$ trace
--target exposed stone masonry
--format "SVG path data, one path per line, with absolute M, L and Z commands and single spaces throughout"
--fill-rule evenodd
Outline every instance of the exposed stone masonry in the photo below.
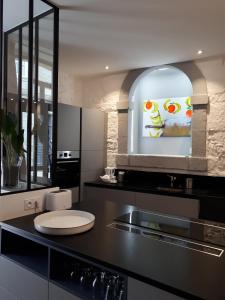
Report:
M 225 176 L 225 91 L 217 93 L 210 96 L 210 104 L 207 121 L 207 155 L 209 159 L 208 164 L 208 172 L 213 175 L 218 175 Z

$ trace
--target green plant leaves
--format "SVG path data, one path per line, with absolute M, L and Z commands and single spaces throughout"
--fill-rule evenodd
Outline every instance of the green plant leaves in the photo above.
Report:
M 24 139 L 24 130 L 20 130 L 18 133 L 17 126 L 17 119 L 15 115 L 15 114 L 8 112 L 10 113 L 5 113 L 5 111 L 1 109 L 0 112 L 0 121 L 1 139 L 3 143 L 6 153 L 6 159 L 11 162 L 16 160 L 16 155 L 19 157 L 24 155 L 25 151 L 23 147 Z

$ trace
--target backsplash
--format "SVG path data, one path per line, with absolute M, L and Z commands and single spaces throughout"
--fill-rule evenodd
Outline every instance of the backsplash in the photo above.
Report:
M 211 189 L 215 191 L 220 190 L 224 190 L 224 197 L 225 195 L 225 177 L 204 176 L 200 175 L 191 175 L 176 173 L 147 172 L 141 171 L 126 170 L 120 169 L 116 169 L 116 176 L 119 171 L 125 171 L 124 181 L 130 184 L 134 183 L 136 185 L 141 184 L 139 185 L 152 186 L 157 185 L 166 186 L 170 186 L 171 182 L 171 176 L 175 177 L 174 183 L 174 187 L 185 188 L 186 186 L 186 178 L 192 178 L 192 188 L 195 189 L 207 189 L 207 190 Z

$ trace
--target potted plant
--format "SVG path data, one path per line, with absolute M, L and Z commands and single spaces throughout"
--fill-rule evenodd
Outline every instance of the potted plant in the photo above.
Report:
M 0 123 L 1 139 L 3 146 L 3 159 L 4 181 L 4 185 L 14 187 L 18 185 L 19 177 L 19 169 L 21 165 L 24 154 L 26 152 L 23 147 L 24 139 L 24 130 L 18 130 L 17 125 L 17 120 L 15 114 L 9 112 L 7 113 L 2 109 L 0 109 Z

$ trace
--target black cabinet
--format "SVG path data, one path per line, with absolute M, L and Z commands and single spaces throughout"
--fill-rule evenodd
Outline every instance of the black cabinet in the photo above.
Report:
M 50 281 L 56 285 L 67 290 L 72 294 L 82 299 L 111 300 L 126 300 L 126 288 L 127 284 L 126 281 L 126 277 L 119 273 L 95 263 L 81 258 L 63 253 L 59 251 L 51 250 L 50 267 Z
M 18 299 L 27 300 L 85 300 L 109 300 L 127 300 L 127 277 L 115 271 L 95 262 L 69 253 L 65 253 L 60 250 L 53 249 L 49 245 L 45 245 L 11 231 L 2 228 L 1 233 L 0 279 L 0 299 L 9 300 L 14 300 Z
M 27 300 L 48 300 L 48 250 L 47 246 L 42 245 L 33 241 L 6 230 L 2 229 L 1 234 L 1 245 L 0 268 L 0 292 L 4 293 L 0 295 L 0 299 L 14 300 L 18 299 Z M 3 294 L 5 298 L 1 298 Z

